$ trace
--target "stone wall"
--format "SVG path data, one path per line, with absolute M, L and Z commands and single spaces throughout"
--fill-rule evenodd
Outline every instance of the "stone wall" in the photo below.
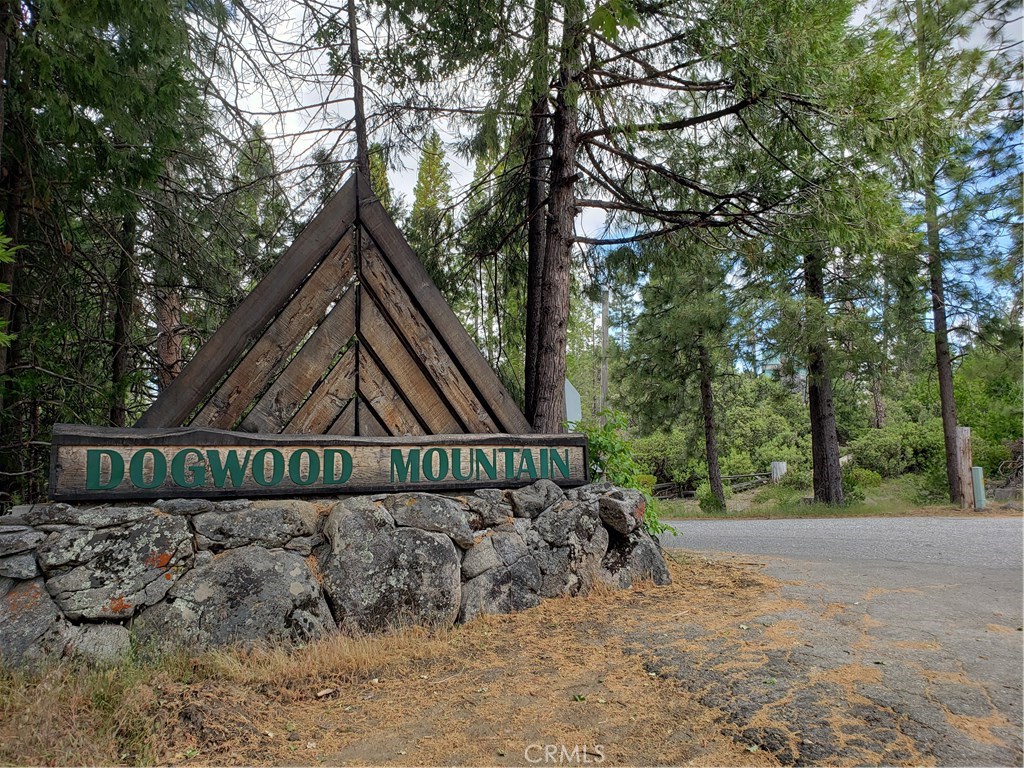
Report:
M 564 491 L 548 480 L 517 490 L 480 490 L 470 495 L 396 494 L 313 500 L 251 501 L 168 500 L 146 505 L 72 506 L 65 504 L 24 506 L 0 518 L 0 657 L 11 664 L 27 663 L 49 656 L 115 657 L 128 648 L 133 632 L 137 642 L 165 648 L 180 644 L 201 648 L 235 642 L 304 642 L 330 631 L 371 632 L 410 622 L 449 626 L 484 613 L 505 613 L 533 607 L 543 598 L 579 594 L 599 582 L 625 587 L 642 578 L 666 585 L 670 578 L 658 544 L 641 527 L 645 507 L 642 494 L 604 484 Z

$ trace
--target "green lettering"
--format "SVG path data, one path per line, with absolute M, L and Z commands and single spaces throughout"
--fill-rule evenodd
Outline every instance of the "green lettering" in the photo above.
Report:
M 461 481 L 467 481 L 471 480 L 474 472 L 473 451 L 471 450 L 468 451 L 469 464 L 468 472 L 464 475 L 462 473 L 462 463 L 461 448 L 453 448 L 451 452 L 451 469 L 455 479 Z
M 231 486 L 236 488 L 243 485 L 246 468 L 248 467 L 251 454 L 250 450 L 245 451 L 244 460 L 239 460 L 238 452 L 232 449 L 227 451 L 222 464 L 221 452 L 217 450 L 207 450 L 206 453 L 214 483 L 215 488 L 224 488 L 228 475 L 230 475 Z
M 442 480 L 448 475 L 449 467 L 449 461 L 447 453 L 443 449 L 435 448 L 431 448 L 426 451 L 423 457 L 423 474 L 428 481 L 436 482 Z M 434 456 L 437 456 L 437 472 L 434 471 Z
M 86 490 L 109 490 L 115 488 L 122 482 L 124 475 L 124 459 L 117 451 L 104 449 L 88 449 L 86 453 Z M 104 456 L 109 460 L 110 472 L 105 484 L 102 479 L 102 460 Z
M 256 483 L 262 486 L 277 486 L 284 476 L 284 457 L 277 449 L 268 448 L 258 451 L 253 457 L 251 471 L 253 479 Z M 272 468 L 269 480 L 266 476 L 266 461 L 267 455 L 271 457 Z
M 516 474 L 516 480 L 520 479 L 525 472 L 530 478 L 536 480 L 537 476 L 536 467 L 532 453 L 532 449 L 525 448 L 520 451 L 520 459 Z
M 313 484 L 319 479 L 320 471 L 320 457 L 314 450 L 307 448 L 301 448 L 292 453 L 288 463 L 290 480 L 296 485 L 305 486 Z M 305 478 L 302 477 L 302 455 L 307 456 L 307 473 Z
M 540 448 L 540 478 L 550 478 L 550 473 L 549 450 L 546 448 Z
M 177 486 L 188 488 L 202 487 L 205 483 L 206 477 L 206 468 L 203 462 L 203 454 L 196 448 L 187 448 L 176 453 L 171 462 L 171 474 L 172 480 Z M 186 467 L 186 462 L 190 455 L 194 455 L 197 462 Z M 191 479 L 187 478 L 186 471 L 191 471 Z
M 564 449 L 564 461 L 556 449 L 552 449 L 550 456 L 552 465 L 551 471 L 553 477 L 556 467 L 564 479 L 570 477 L 569 464 L 569 449 Z
M 489 461 L 483 449 L 475 449 L 474 452 L 476 468 L 476 479 L 481 480 L 480 474 L 481 468 L 488 480 L 495 480 L 497 476 L 496 469 L 496 450 L 492 450 L 490 459 Z
M 129 476 L 132 484 L 141 489 L 152 489 L 158 487 L 164 483 L 167 473 L 167 465 L 166 458 L 161 451 L 153 448 L 145 448 L 134 453 L 129 463 Z M 149 481 L 145 481 L 145 467 L 147 455 L 152 457 L 152 473 Z
M 514 461 L 515 454 L 520 449 L 512 448 L 497 449 L 503 453 L 504 459 L 505 479 L 511 480 L 515 478 Z
M 346 483 L 350 479 L 352 472 L 352 457 L 348 451 L 337 449 L 326 449 L 324 452 L 324 485 L 338 485 Z M 335 474 L 335 459 L 340 456 L 341 460 L 341 467 L 340 474 Z
M 396 482 L 419 482 L 419 458 L 420 454 L 419 449 L 409 449 L 408 458 L 404 457 L 400 449 L 392 449 L 391 454 L 391 470 L 390 475 L 392 483 Z

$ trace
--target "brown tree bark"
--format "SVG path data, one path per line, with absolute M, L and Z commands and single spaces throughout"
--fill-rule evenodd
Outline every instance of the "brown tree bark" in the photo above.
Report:
M 712 367 L 709 352 L 702 338 L 697 344 L 701 403 L 701 408 L 704 425 L 706 458 L 710 488 L 721 509 L 725 509 L 726 503 L 718 456 L 716 424 L 714 414 L 714 402 L 712 386 Z
M 953 386 L 952 364 L 948 341 L 948 326 L 944 293 L 944 279 L 938 216 L 939 199 L 936 188 L 939 165 L 933 143 L 925 125 L 921 148 L 922 154 L 921 182 L 924 194 L 924 215 L 926 230 L 927 261 L 933 318 L 936 365 L 944 439 L 947 477 L 950 499 L 953 504 L 960 504 L 962 491 L 958 469 L 956 432 L 957 428 L 957 414 Z M 916 28 L 919 79 L 923 82 L 928 78 L 929 62 L 927 47 L 927 37 L 930 25 L 926 23 L 924 0 L 915 0 Z
M 871 371 L 871 389 L 873 405 L 873 409 L 872 428 L 880 429 L 885 426 L 886 413 L 883 395 L 882 376 L 883 374 L 880 366 L 874 365 Z
M 812 445 L 813 483 L 815 501 L 833 506 L 843 504 L 843 494 L 839 453 L 831 379 L 829 374 L 827 344 L 819 340 L 819 330 L 808 327 L 808 396 Z M 824 271 L 823 260 L 819 254 L 809 253 L 804 257 L 804 277 L 806 298 L 808 302 L 824 302 L 825 296 L 823 275 Z
M 363 175 L 369 181 L 370 175 L 369 145 L 366 125 L 362 76 L 362 66 L 358 43 L 358 22 L 355 4 L 355 0 L 347 0 L 347 16 L 349 32 L 349 55 L 352 72 L 354 113 L 354 123 L 357 151 L 357 168 Z
M 111 403 L 109 413 L 110 424 L 117 427 L 125 427 L 127 411 L 128 379 L 128 366 L 130 347 L 130 331 L 135 295 L 135 281 L 136 219 L 132 214 L 124 217 L 121 228 L 118 264 L 115 279 L 115 306 L 111 360 Z
M 580 70 L 580 48 L 582 39 L 584 8 L 578 1 L 570 0 L 564 7 L 565 15 L 555 102 L 552 119 L 552 149 L 547 226 L 540 309 L 540 323 L 537 355 L 536 404 L 532 423 L 536 431 L 544 433 L 562 432 L 565 415 L 564 384 L 565 378 L 571 254 L 576 206 L 575 187 L 576 152 L 578 144 L 578 115 L 572 90 Z
M 548 163 L 547 149 L 549 122 L 546 93 L 534 101 L 532 112 L 533 129 L 528 156 L 529 181 L 527 202 L 528 222 L 528 264 L 525 344 L 525 416 L 532 424 L 536 415 L 537 364 L 540 329 L 540 299 L 543 289 L 543 270 L 546 246 L 547 210 L 547 185 Z

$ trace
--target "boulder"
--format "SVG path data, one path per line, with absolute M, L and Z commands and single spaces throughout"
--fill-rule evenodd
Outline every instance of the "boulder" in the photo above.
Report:
M 202 565 L 193 568 L 174 585 L 163 602 L 142 612 L 133 625 L 141 640 L 161 648 L 181 643 L 202 647 L 239 643 L 245 645 L 286 641 L 305 642 L 333 628 L 333 622 L 320 585 L 305 560 L 293 553 L 254 546 L 245 546 L 213 555 Z
M 422 530 L 443 533 L 464 549 L 472 547 L 474 542 L 473 531 L 470 525 L 467 509 L 452 498 L 428 493 L 405 493 L 389 496 L 385 502 L 385 506 L 398 526 L 418 528 Z
M 30 552 L 26 552 L 6 557 L 0 557 L 0 577 L 8 577 L 13 579 L 26 580 L 34 578 L 40 574 L 34 554 Z
M 461 595 L 460 584 L 461 557 L 451 539 L 445 534 L 408 527 L 395 527 L 388 513 L 363 497 L 340 503 L 334 507 L 325 525 L 325 533 L 331 545 L 318 549 L 318 560 L 325 591 L 339 626 L 352 632 L 372 632 L 407 623 L 447 626 L 452 624 L 458 615 Z
M 169 499 L 169 500 L 157 500 L 154 505 L 162 512 L 166 514 L 189 515 L 195 515 L 214 510 L 214 503 L 209 500 L 203 499 Z
M 61 502 L 48 505 L 37 505 L 21 516 L 34 525 L 63 525 L 102 528 L 121 526 L 152 517 L 158 513 L 157 508 L 152 506 L 120 506 L 116 505 L 91 507 L 76 507 Z
M 285 547 L 292 539 L 313 537 L 316 533 L 318 514 L 316 508 L 310 503 L 298 501 L 254 502 L 229 510 L 220 509 L 195 515 L 192 519 L 199 548 L 217 551 L 256 544 L 269 548 Z
M 636 529 L 627 537 L 613 536 L 602 562 L 605 573 L 604 580 L 615 586 L 627 588 L 641 581 L 649 580 L 658 585 L 671 585 L 671 577 L 659 545 L 642 529 Z
M 160 515 L 147 517 L 125 527 L 100 529 L 74 528 L 52 534 L 37 550 L 39 562 L 47 578 L 45 587 L 69 619 L 123 619 L 131 616 L 140 608 L 158 603 L 171 588 L 175 579 L 188 564 L 193 554 L 192 537 L 186 519 L 176 516 Z
M 510 522 L 514 516 L 512 506 L 506 495 L 505 491 L 494 489 L 483 489 L 464 499 L 471 513 L 470 525 L 475 530 L 479 530 L 493 527 Z
M 646 509 L 646 500 L 642 493 L 636 490 L 618 488 L 599 498 L 600 519 L 608 526 L 623 535 L 628 535 L 641 526 L 644 520 Z
M 462 585 L 462 596 L 459 622 L 465 622 L 483 614 L 502 614 L 528 609 L 540 603 L 541 572 L 533 555 L 528 554 L 507 566 L 493 568 L 469 580 Z
M 36 530 L 32 527 L 19 525 L 4 525 L 0 522 L 0 557 L 27 552 L 34 549 L 46 538 L 46 534 Z
M 96 624 L 76 627 L 69 633 L 68 652 L 91 663 L 106 664 L 116 663 L 129 652 L 131 643 L 130 632 L 126 627 L 118 624 Z
M 494 543 L 490 535 L 485 536 L 466 552 L 463 558 L 461 569 L 463 579 L 471 579 L 490 569 L 502 566 L 503 562 L 495 550 Z
M 551 506 L 564 498 L 564 493 L 552 480 L 542 479 L 528 486 L 508 492 L 515 517 L 524 518 L 535 518 Z
M 8 582 L 0 591 L 0 661 L 10 665 L 27 665 L 41 661 L 49 656 L 59 656 L 63 654 L 71 629 L 64 617 L 46 590 L 42 578 L 37 578 L 30 581 Z

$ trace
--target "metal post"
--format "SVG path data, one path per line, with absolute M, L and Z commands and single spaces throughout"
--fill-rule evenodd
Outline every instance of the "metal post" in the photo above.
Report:
M 985 508 L 986 504 L 986 498 L 983 473 L 983 468 L 975 466 L 972 470 L 973 491 L 975 508 L 981 510 Z

